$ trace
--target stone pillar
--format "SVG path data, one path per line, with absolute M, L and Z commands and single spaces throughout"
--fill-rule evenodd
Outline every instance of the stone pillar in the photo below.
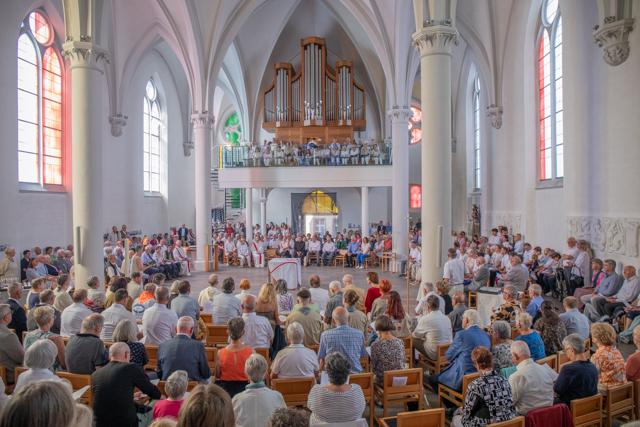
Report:
M 362 209 L 361 217 L 362 237 L 369 236 L 369 202 L 368 198 L 369 188 L 367 187 L 362 187 L 361 191 L 361 195 Z
M 458 33 L 449 20 L 447 25 L 437 25 L 419 28 L 413 35 L 414 44 L 420 52 L 421 72 L 421 96 L 423 140 L 422 145 L 422 210 L 421 214 L 423 239 L 422 254 L 422 280 L 434 283 L 442 279 L 444 262 L 450 242 L 451 222 L 451 113 L 451 52 L 453 44 L 457 44 Z
M 253 207 L 253 203 L 252 197 L 253 193 L 252 188 L 248 187 L 250 188 L 246 188 L 246 216 L 245 214 L 246 222 L 246 239 L 249 245 L 253 240 L 253 218 L 252 213 Z
M 260 221 L 260 225 L 263 235 L 266 236 L 268 231 L 266 228 L 267 226 L 266 218 L 267 212 L 267 188 L 261 188 L 260 191 L 261 214 Z
M 399 260 L 406 256 L 407 238 L 407 224 L 406 217 L 409 207 L 409 142 L 408 121 L 412 115 L 411 108 L 395 108 L 388 111 L 387 115 L 391 118 L 392 124 L 393 163 L 392 164 L 393 183 L 392 190 L 392 238 L 393 250 Z
M 102 94 L 104 66 L 109 57 L 108 50 L 92 42 L 80 41 L 70 41 L 63 44 L 63 55 L 70 63 L 72 100 L 71 105 L 72 165 L 72 203 L 74 238 L 75 285 L 78 289 L 87 288 L 86 279 L 93 275 L 102 277 L 104 268 L 103 255 L 103 230 L 102 133 Z
M 211 192 L 211 145 L 213 125 L 215 120 L 213 116 L 208 114 L 201 114 L 196 112 L 190 117 L 194 125 L 195 145 L 195 193 L 196 215 L 196 225 L 195 230 L 197 250 L 195 264 L 195 270 L 204 271 L 204 266 L 205 244 L 210 244 L 212 235 Z

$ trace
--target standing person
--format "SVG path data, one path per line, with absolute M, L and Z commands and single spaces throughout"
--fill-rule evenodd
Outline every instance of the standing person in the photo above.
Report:
M 187 242 L 188 228 L 187 230 L 186 225 L 187 224 L 183 223 L 181 228 L 179 228 L 177 233 L 178 235 L 178 237 L 183 245 L 185 245 Z
M 371 312 L 374 301 L 381 296 L 378 274 L 373 271 L 369 271 L 366 276 L 367 283 L 371 286 L 367 291 L 364 305 L 365 307 L 365 311 L 367 314 Z
M 31 251 L 29 250 L 24 250 L 23 253 L 23 257 L 20 261 L 21 282 L 22 281 L 23 282 L 27 280 L 26 272 L 29 267 L 30 262 L 31 258 Z
M 0 279 L 8 280 L 9 279 L 17 281 L 20 276 L 20 268 L 15 258 L 16 253 L 15 248 L 9 247 L 4 250 L 5 257 L 0 264 Z

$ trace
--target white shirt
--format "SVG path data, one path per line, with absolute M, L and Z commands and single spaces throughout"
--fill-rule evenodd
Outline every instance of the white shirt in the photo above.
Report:
M 567 267 L 567 263 L 570 262 L 575 262 L 576 258 L 579 256 L 580 252 L 576 244 L 571 248 L 567 248 L 564 252 L 565 255 L 569 255 L 572 257 L 568 259 L 563 259 L 563 267 Z
M 317 355 L 313 350 L 307 348 L 301 344 L 292 344 L 279 352 L 276 357 L 272 366 L 272 372 L 278 375 L 278 378 L 298 378 L 315 377 L 315 371 L 320 371 Z
M 19 389 L 31 383 L 42 381 L 50 380 L 57 381 L 61 381 L 62 379 L 54 374 L 54 373 L 47 369 L 39 369 L 31 368 L 25 372 L 21 373 L 17 380 L 16 385 L 14 389 L 14 393 L 18 393 Z
M 256 315 L 256 312 L 242 314 L 242 316 L 245 322 L 245 333 L 243 337 L 243 345 L 255 348 L 269 348 L 271 345 L 271 341 L 274 337 L 274 332 L 269 321 L 266 317 Z
M 523 243 L 521 240 L 514 243 L 514 251 L 519 254 L 522 255 L 524 252 L 524 248 Z
M 81 329 L 81 325 L 83 320 L 93 312 L 81 303 L 74 303 L 67 307 L 62 313 L 61 317 L 60 336 L 68 338 L 78 333 Z
M 438 310 L 431 312 L 425 316 L 422 317 L 413 333 L 414 337 L 419 339 L 426 337 L 424 344 L 425 351 L 426 351 L 429 358 L 435 360 L 437 357 L 437 346 L 441 344 L 451 343 L 453 338 L 451 320 L 445 314 Z
M 532 255 L 534 255 L 534 253 L 533 249 L 531 249 L 529 250 L 524 252 L 523 257 L 523 264 L 530 260 L 531 260 Z
M 127 288 L 128 296 L 132 298 L 132 300 L 136 300 L 142 293 L 144 289 L 142 284 L 139 284 L 133 280 L 132 280 L 127 284 Z
M 463 284 L 464 280 L 464 275 L 470 273 L 467 267 L 463 261 L 459 259 L 451 259 L 445 263 L 444 269 L 444 273 L 443 277 L 449 280 L 450 285 L 456 285 Z
M 208 286 L 208 287 L 204 289 L 199 293 L 198 300 L 199 305 L 202 306 L 204 301 L 205 302 L 212 302 L 214 298 L 218 295 L 222 293 L 221 291 L 214 287 Z
M 428 294 L 421 298 L 418 304 L 415 309 L 415 313 L 419 316 L 427 314 L 426 302 L 429 296 L 434 295 L 439 298 L 439 311 L 443 314 L 445 314 L 445 302 L 443 298 L 433 291 L 428 293 Z
M 146 345 L 159 345 L 163 342 L 173 338 L 176 334 L 176 330 L 178 319 L 177 315 L 163 304 L 157 304 L 145 310 L 142 321 L 142 328 L 144 332 L 144 336 L 140 341 Z
M 330 297 L 329 295 L 329 291 L 325 289 L 319 288 L 315 288 L 309 287 L 309 291 L 311 295 L 311 302 L 317 304 L 321 312 L 326 310 L 326 305 Z
M 238 255 L 243 255 L 241 256 L 249 257 L 250 255 L 249 247 L 246 243 L 244 244 L 240 243 L 237 247 L 238 253 Z
M 550 368 L 547 364 L 539 365 L 533 359 L 529 358 L 517 365 L 517 370 L 509 377 L 509 381 L 512 391 L 512 398 L 517 411 L 521 415 L 525 415 L 531 410 L 545 407 L 553 405 L 554 397 L 553 386 L 558 374 Z
M 225 252 L 234 252 L 236 248 L 235 243 L 232 241 L 227 241 L 226 243 L 225 241 L 224 248 Z
M 421 253 L 417 246 L 415 248 L 411 248 L 409 254 L 409 256 L 415 260 L 414 263 L 419 264 L 421 263 Z
M 241 393 L 236 394 L 232 400 L 235 417 L 235 427 L 266 427 L 269 420 L 274 411 L 278 408 L 287 406 L 281 393 L 270 389 L 261 384 L 259 388 L 252 388 L 257 385 L 251 384 Z
M 488 244 L 491 245 L 497 245 L 501 243 L 501 236 L 499 235 L 490 235 L 488 239 Z
M 104 325 L 100 337 L 104 341 L 110 342 L 114 331 L 119 322 L 123 320 L 130 320 L 137 329 L 137 322 L 134 314 L 126 309 L 123 305 L 115 303 L 101 314 L 104 318 Z
M 328 253 L 330 252 L 334 252 L 336 247 L 334 242 L 332 241 L 328 242 L 325 242 L 322 249 L 323 251 Z
M 176 246 L 173 251 L 173 255 L 175 260 L 178 261 L 178 260 L 182 261 L 186 261 L 187 259 L 185 250 L 181 247 L 178 247 Z
M 317 241 L 319 240 L 313 241 L 309 242 L 309 251 L 313 251 L 317 252 L 321 250 L 322 246 L 321 242 Z

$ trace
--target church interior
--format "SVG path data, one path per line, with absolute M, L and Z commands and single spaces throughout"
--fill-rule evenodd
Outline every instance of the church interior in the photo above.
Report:
M 366 363 L 351 375 L 373 372 L 365 411 L 351 420 L 350 408 L 334 403 L 345 415 L 322 417 L 330 397 L 308 391 L 300 402 L 284 397 L 295 413 L 277 414 L 285 421 L 270 421 L 273 407 L 251 416 L 241 409 L 244 392 L 223 396 L 217 425 L 529 426 L 529 413 L 554 409 L 575 420 L 574 405 L 533 403 L 522 395 L 528 386 L 511 378 L 501 380 L 508 389 L 522 388 L 505 419 L 477 412 L 464 400 L 476 372 L 499 372 L 494 348 L 508 341 L 507 358 L 521 369 L 522 350 L 512 343 L 527 342 L 532 357 L 556 372 L 553 383 L 570 381 L 561 369 L 571 352 L 571 364 L 590 360 L 598 370 L 598 406 L 606 426 L 640 419 L 640 0 L 6 0 L 0 4 L 0 347 L 6 347 L 3 328 L 28 351 L 15 319 L 23 315 L 25 323 L 48 288 L 75 304 L 77 290 L 92 296 L 92 278 L 97 277 L 106 299 L 126 279 L 134 316 L 144 289 L 155 302 L 163 284 L 175 297 L 185 281 L 200 309 L 191 323 L 194 340 L 215 351 L 208 384 L 218 384 L 221 357 L 220 343 L 211 345 L 209 331 L 216 325 L 216 295 L 223 294 L 226 277 L 236 283 L 233 290 L 246 317 L 245 293 L 264 305 L 268 289 L 302 307 L 315 276 L 327 299 L 346 307 L 348 282 L 358 288 L 355 312 L 363 311 Z M 380 296 L 378 280 L 393 286 L 400 311 L 377 313 L 406 324 L 405 401 L 391 401 L 392 374 L 379 379 L 373 368 L 372 344 L 388 339 L 378 327 L 372 296 L 391 306 L 389 290 Z M 0 389 L 0 427 L 12 425 L 27 394 L 15 392 L 13 367 L 0 349 L 0 373 L 7 395 L 5 412 Z M 109 426 L 113 419 L 101 416 L 106 403 L 98 403 L 97 380 L 89 383 L 70 425 Z M 434 303 L 451 320 L 450 343 L 441 354 L 423 344 L 440 337 L 417 336 Z M 293 343 L 282 307 L 268 355 L 267 379 L 255 382 L 276 391 L 272 377 L 277 353 Z M 494 371 L 484 367 L 477 343 L 455 356 L 446 349 L 456 336 L 482 327 Z M 325 300 L 320 309 L 319 369 L 341 313 Z M 614 387 L 631 387 L 630 410 L 612 415 L 605 403 Z M 186 407 L 194 407 L 210 390 L 188 397 L 176 419 L 179 426 L 202 425 L 207 415 L 189 420 Z M 621 380 L 596 361 L 602 351 L 618 354 Z M 515 336 L 542 335 L 545 357 L 534 358 L 534 344 Z M 540 327 L 566 325 L 553 347 Z M 497 320 L 511 321 L 512 336 L 498 342 Z M 341 392 L 348 384 L 322 383 L 320 372 L 310 386 Z M 457 332 L 454 319 L 458 305 L 473 312 Z M 576 312 L 587 333 L 575 332 L 564 314 Z M 457 366 L 463 391 L 442 379 Z M 156 366 L 140 365 L 153 381 Z M 132 296 L 131 285 L 139 271 L 138 294 Z M 579 336 L 587 358 L 577 359 Z M 142 312 L 133 326 L 143 334 Z M 422 413 L 422 422 L 400 414 Z M 520 307 L 504 315 L 503 304 Z M 616 345 L 605 343 L 611 328 Z M 151 425 L 139 412 L 139 425 Z

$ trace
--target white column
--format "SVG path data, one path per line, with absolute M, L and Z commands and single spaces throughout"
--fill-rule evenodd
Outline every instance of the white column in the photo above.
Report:
M 409 204 L 409 142 L 408 121 L 412 115 L 411 109 L 392 109 L 387 112 L 392 121 L 392 142 L 393 146 L 392 155 L 392 173 L 393 177 L 392 198 L 392 241 L 393 247 L 392 251 L 397 254 L 397 259 L 404 259 L 403 255 L 406 256 L 407 238 L 407 223 L 405 218 L 408 212 Z
M 369 188 L 367 187 L 362 187 L 361 191 L 362 211 L 361 223 L 362 229 L 362 237 L 369 237 L 369 202 L 368 198 Z
M 421 95 L 423 139 L 422 148 L 422 210 L 421 214 L 423 239 L 422 254 L 422 281 L 435 282 L 442 279 L 444 262 L 450 242 L 451 220 L 451 55 L 452 44 L 457 43 L 457 30 L 451 26 L 438 25 L 419 29 L 413 36 L 414 44 L 419 48 L 421 65 Z
M 93 43 L 71 41 L 63 44 L 63 54 L 70 62 L 72 103 L 71 113 L 72 157 L 72 202 L 74 237 L 75 287 L 87 289 L 86 280 L 91 275 L 103 277 L 103 240 L 102 141 L 102 77 L 104 64 L 108 59 L 109 55 L 107 50 Z
M 205 244 L 210 244 L 212 235 L 211 220 L 211 182 L 210 178 L 211 174 L 211 145 L 213 125 L 215 120 L 212 115 L 196 113 L 191 115 L 191 119 L 194 124 L 195 146 L 195 191 L 196 213 L 196 225 L 195 229 L 197 250 L 196 254 L 195 269 L 200 271 L 204 271 L 204 266 Z
M 261 207 L 260 205 L 261 210 L 260 225 L 262 232 L 262 234 L 266 236 L 268 230 L 266 229 L 267 225 L 266 219 L 267 211 L 267 193 L 266 188 L 261 188 L 260 191 L 260 199 Z
M 246 188 L 246 216 L 245 214 L 246 222 L 246 239 L 248 243 L 253 241 L 253 237 L 253 215 L 252 217 L 253 202 L 252 198 L 253 194 L 252 188 Z

